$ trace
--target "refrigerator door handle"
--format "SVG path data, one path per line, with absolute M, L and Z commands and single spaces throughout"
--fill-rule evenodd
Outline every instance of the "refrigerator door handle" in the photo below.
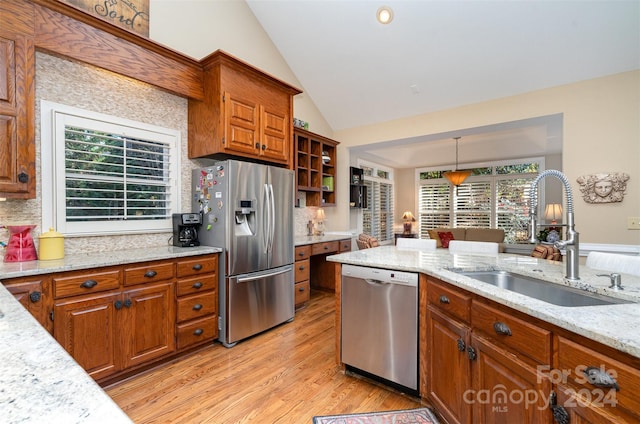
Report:
M 236 276 L 236 283 L 244 283 L 265 278 L 271 277 L 290 272 L 294 268 L 291 266 L 287 266 L 273 271 L 258 273 L 254 273 Z
M 265 207 L 265 212 L 263 220 L 263 225 L 266 231 L 265 232 L 264 243 L 263 245 L 265 253 L 270 251 L 271 245 L 270 247 L 271 230 L 270 226 L 271 222 L 271 203 L 269 197 L 269 191 L 268 184 L 265 183 L 263 187 L 263 199 Z
M 273 185 L 269 183 L 269 188 L 270 208 L 271 212 L 270 215 L 271 219 L 270 224 L 270 230 L 269 232 L 270 236 L 269 247 L 269 251 L 273 251 L 273 245 L 275 234 L 275 228 L 276 224 L 275 219 L 276 219 L 275 214 L 276 209 L 275 208 L 275 199 L 273 191 Z

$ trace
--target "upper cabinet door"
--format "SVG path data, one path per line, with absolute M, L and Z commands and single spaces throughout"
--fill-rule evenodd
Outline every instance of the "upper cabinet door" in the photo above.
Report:
M 35 198 L 35 149 L 34 126 L 34 94 L 35 54 L 33 38 L 25 35 L 0 30 L 0 197 L 10 198 L 27 199 Z

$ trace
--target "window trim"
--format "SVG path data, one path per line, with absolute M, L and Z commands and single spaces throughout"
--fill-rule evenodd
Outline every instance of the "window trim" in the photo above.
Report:
M 181 156 L 180 152 L 181 140 L 180 131 L 78 108 L 41 99 L 40 107 L 41 123 L 41 183 L 42 209 L 42 229 L 53 228 L 67 236 L 95 236 L 172 232 L 172 223 L 171 214 L 179 212 L 181 205 Z M 75 118 L 99 121 L 101 125 L 115 125 L 121 128 L 128 128 L 132 133 L 147 132 L 156 133 L 167 142 L 170 152 L 171 160 L 169 172 L 171 176 L 169 191 L 171 200 L 168 217 L 164 219 L 66 222 L 65 202 L 64 137 L 65 130 L 64 125 L 55 125 L 59 118 L 64 115 Z

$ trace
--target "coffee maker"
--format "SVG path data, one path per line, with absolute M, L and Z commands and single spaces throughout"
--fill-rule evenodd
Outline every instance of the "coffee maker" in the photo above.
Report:
M 189 247 L 198 246 L 201 244 L 198 240 L 198 229 L 202 224 L 202 215 L 199 213 L 175 213 L 172 215 L 173 227 L 173 245 L 180 247 Z

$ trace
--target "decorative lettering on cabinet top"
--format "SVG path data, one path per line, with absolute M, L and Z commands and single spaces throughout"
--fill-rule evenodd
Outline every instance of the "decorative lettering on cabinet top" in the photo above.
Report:
M 58 0 L 70 4 L 76 7 L 115 25 L 138 34 L 144 37 L 148 37 L 149 33 L 149 0 Z

